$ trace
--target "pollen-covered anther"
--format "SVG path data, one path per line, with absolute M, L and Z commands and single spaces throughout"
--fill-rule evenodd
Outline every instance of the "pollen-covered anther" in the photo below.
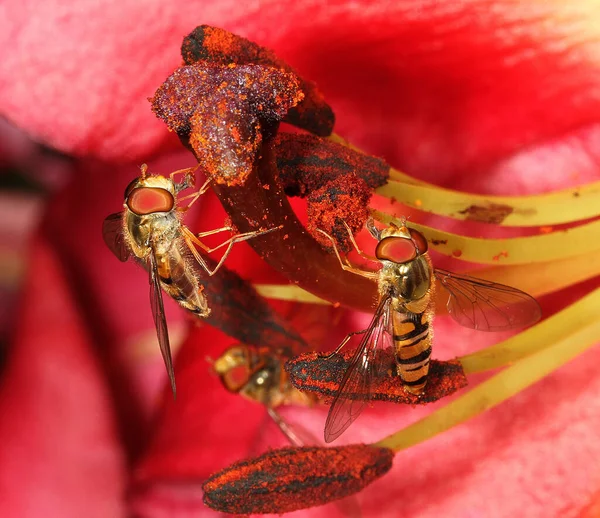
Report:
M 189 65 L 201 62 L 231 66 L 256 64 L 281 70 L 296 76 L 299 81 L 300 89 L 304 95 L 302 101 L 290 108 L 285 116 L 284 121 L 321 136 L 328 136 L 332 132 L 335 118 L 332 110 L 326 102 L 314 83 L 302 79 L 291 66 L 276 56 L 274 52 L 242 37 L 220 28 L 203 25 L 193 30 L 183 41 L 181 52 L 185 64 Z
M 252 169 L 262 142 L 263 132 L 280 121 L 291 107 L 301 101 L 304 95 L 299 87 L 299 80 L 295 75 L 275 68 L 259 65 L 216 65 L 201 63 L 178 68 L 159 88 L 152 99 L 152 109 L 165 123 L 183 139 L 188 141 L 204 171 L 216 182 L 237 185 L 242 184 Z
M 389 178 L 390 166 L 382 159 L 368 155 L 333 141 L 308 134 L 287 133 L 279 132 L 273 143 L 279 177 L 288 196 L 296 196 L 305 197 L 322 187 L 328 182 L 344 175 L 353 173 L 366 182 L 368 186 L 372 189 L 385 185 Z
M 308 223 L 307 227 L 315 239 L 328 248 L 331 248 L 331 241 L 317 230 L 318 228 L 334 238 L 339 249 L 347 253 L 352 247 L 348 227 L 353 234 L 362 229 L 369 215 L 368 205 L 372 192 L 366 182 L 353 173 L 350 173 L 329 181 L 320 188 L 313 191 L 308 197 Z
M 250 514 L 283 513 L 326 504 L 358 492 L 387 472 L 392 467 L 393 453 L 390 449 L 361 445 L 349 445 L 332 448 L 317 447 L 287 448 L 270 451 L 258 457 L 238 462 L 211 476 L 204 484 L 204 501 L 207 506 L 217 511 L 234 514 Z
M 467 379 L 459 361 L 443 361 L 431 360 L 427 383 L 423 393 L 419 395 L 412 394 L 406 391 L 396 371 L 396 363 L 391 349 L 377 351 L 373 364 L 377 366 L 370 387 L 370 394 L 359 393 L 347 394 L 349 398 L 359 400 L 367 397 L 371 400 L 377 400 L 411 405 L 431 403 L 451 394 L 467 385 Z M 321 353 L 312 352 L 303 354 L 287 362 L 285 368 L 293 385 L 299 390 L 316 393 L 326 402 L 332 400 L 338 393 L 340 384 L 351 363 L 353 350 L 329 357 Z

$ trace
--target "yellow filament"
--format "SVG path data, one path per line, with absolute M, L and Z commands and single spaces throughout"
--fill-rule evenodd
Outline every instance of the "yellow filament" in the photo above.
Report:
M 445 406 L 422 419 L 374 444 L 376 446 L 390 448 L 396 452 L 424 441 L 472 418 L 495 406 L 523 390 L 566 363 L 597 343 L 600 338 L 600 319 L 574 332 L 569 320 L 561 317 L 560 324 L 571 329 L 571 334 L 512 365 Z M 596 311 L 598 305 L 596 300 Z
M 600 220 L 569 229 L 541 235 L 502 239 L 492 239 L 467 237 L 439 230 L 411 222 L 410 226 L 422 232 L 431 244 L 431 248 L 445 255 L 452 256 L 465 261 L 487 264 L 521 264 L 543 262 L 567 258 L 600 250 Z M 394 223 L 400 226 L 401 220 L 371 208 L 371 213 L 375 219 L 386 224 Z
M 323 304 L 328 305 L 332 303 L 326 301 L 295 285 L 260 284 L 255 284 L 254 287 L 261 296 L 271 299 L 297 302 L 311 304 Z
M 422 211 L 459 220 L 470 220 L 470 209 L 475 208 L 495 212 L 500 215 L 496 224 L 507 226 L 546 226 L 583 220 L 598 216 L 600 204 L 600 181 L 581 186 L 543 194 L 528 196 L 482 196 L 443 188 L 432 185 L 418 185 L 401 181 L 390 180 L 387 184 L 377 189 L 376 194 L 393 199 L 405 205 Z M 502 213 L 507 215 L 502 219 Z
M 471 194 L 456 190 L 446 189 L 410 176 L 390 167 L 388 184 L 379 188 L 375 192 L 379 195 L 394 199 L 400 203 L 430 213 L 462 220 L 467 219 L 469 207 L 492 208 L 501 206 L 508 210 L 506 217 L 497 224 L 507 226 L 545 226 L 578 221 L 598 216 L 600 204 L 600 181 L 581 186 L 543 194 L 528 196 L 492 196 Z M 360 149 L 350 144 L 341 137 L 334 134 L 330 139 L 364 154 Z

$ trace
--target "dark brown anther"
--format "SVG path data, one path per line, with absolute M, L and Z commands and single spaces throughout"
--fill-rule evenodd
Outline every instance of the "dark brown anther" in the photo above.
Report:
M 270 50 L 260 46 L 244 38 L 219 28 L 204 25 L 198 27 L 184 39 L 181 50 L 185 65 L 190 65 L 203 61 L 208 63 L 225 65 L 236 64 L 243 65 L 250 64 L 261 65 L 282 70 L 298 77 L 300 89 L 304 94 L 304 100 L 288 111 L 284 121 L 321 136 L 328 136 L 332 132 L 335 118 L 333 112 L 316 87 L 314 83 L 301 79 L 289 65 L 280 59 Z
M 268 452 L 258 457 L 238 462 L 210 477 L 204 484 L 204 502 L 208 507 L 221 512 L 235 514 L 249 514 L 284 513 L 326 504 L 358 492 L 390 470 L 394 453 L 389 449 L 363 445 L 349 445 L 334 448 L 312 447 L 279 449 Z
M 384 160 L 364 154 L 330 140 L 307 134 L 278 133 L 273 143 L 279 175 L 287 195 L 304 197 L 322 187 L 328 182 L 344 175 L 352 173 L 364 180 L 370 189 L 374 189 L 385 184 L 388 180 L 390 167 Z
M 283 347 L 306 349 L 307 345 L 303 340 L 250 284 L 244 280 L 236 273 L 223 266 L 212 278 L 201 268 L 197 266 L 196 271 L 211 309 L 211 314 L 205 319 L 208 324 L 220 329 L 231 337 L 248 344 L 259 345 L 276 349 Z M 210 267 L 214 268 L 217 263 L 201 252 Z
M 201 63 L 196 65 L 180 67 L 159 87 L 152 100 L 152 108 L 158 117 L 164 120 L 168 127 L 184 139 L 189 138 L 189 143 L 204 171 L 217 183 L 241 184 L 253 168 L 254 161 L 262 143 L 263 135 L 272 131 L 288 110 L 303 98 L 295 75 L 272 68 L 255 65 L 212 65 Z
M 423 393 L 419 395 L 410 394 L 404 389 L 401 379 L 397 374 L 394 356 L 390 349 L 377 351 L 376 364 L 381 366 L 372 381 L 370 399 L 375 400 L 414 405 L 430 403 L 451 394 L 467 385 L 467 379 L 459 362 L 455 361 L 441 361 L 431 360 L 427 384 Z M 340 383 L 349 366 L 354 351 L 349 351 L 342 354 L 337 354 L 329 358 L 324 354 L 314 352 L 303 354 L 287 362 L 285 368 L 293 385 L 299 390 L 317 393 L 324 401 L 330 401 L 338 392 Z M 365 395 L 357 392 L 354 399 L 363 399 Z
M 338 248 L 344 252 L 348 252 L 353 247 L 346 224 L 354 234 L 362 229 L 369 215 L 368 204 L 372 193 L 364 180 L 352 173 L 329 181 L 325 185 L 311 193 L 308 197 L 308 231 L 324 246 L 331 249 L 331 241 L 316 229 L 321 229 L 336 240 Z

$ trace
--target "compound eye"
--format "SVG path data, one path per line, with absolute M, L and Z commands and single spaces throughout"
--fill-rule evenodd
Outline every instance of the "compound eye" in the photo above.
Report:
M 237 366 L 232 368 L 225 373 L 221 375 L 221 379 L 224 386 L 228 391 L 233 392 L 239 392 L 249 382 L 250 378 L 250 372 L 246 366 Z
M 164 189 L 148 187 L 139 187 L 132 190 L 127 199 L 127 207 L 133 212 L 138 215 L 146 215 L 161 212 L 168 212 L 172 210 L 174 206 L 174 199 L 171 193 Z
M 388 237 L 381 240 L 376 247 L 375 254 L 378 259 L 385 260 L 400 264 L 414 260 L 417 256 L 418 251 L 412 239 L 410 239 L 399 237 Z
M 418 254 L 421 255 L 427 252 L 428 248 L 428 243 L 424 235 L 418 231 L 414 229 L 410 228 L 409 232 L 414 243 L 417 249 Z

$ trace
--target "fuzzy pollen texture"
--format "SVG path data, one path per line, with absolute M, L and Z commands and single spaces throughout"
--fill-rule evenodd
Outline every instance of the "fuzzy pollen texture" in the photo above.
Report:
M 203 485 L 205 505 L 215 510 L 232 514 L 283 513 L 325 504 L 358 492 L 388 471 L 392 467 L 393 453 L 390 449 L 361 445 L 350 445 L 332 448 L 315 447 L 287 448 L 270 451 L 258 457 L 238 462 L 211 476 Z

